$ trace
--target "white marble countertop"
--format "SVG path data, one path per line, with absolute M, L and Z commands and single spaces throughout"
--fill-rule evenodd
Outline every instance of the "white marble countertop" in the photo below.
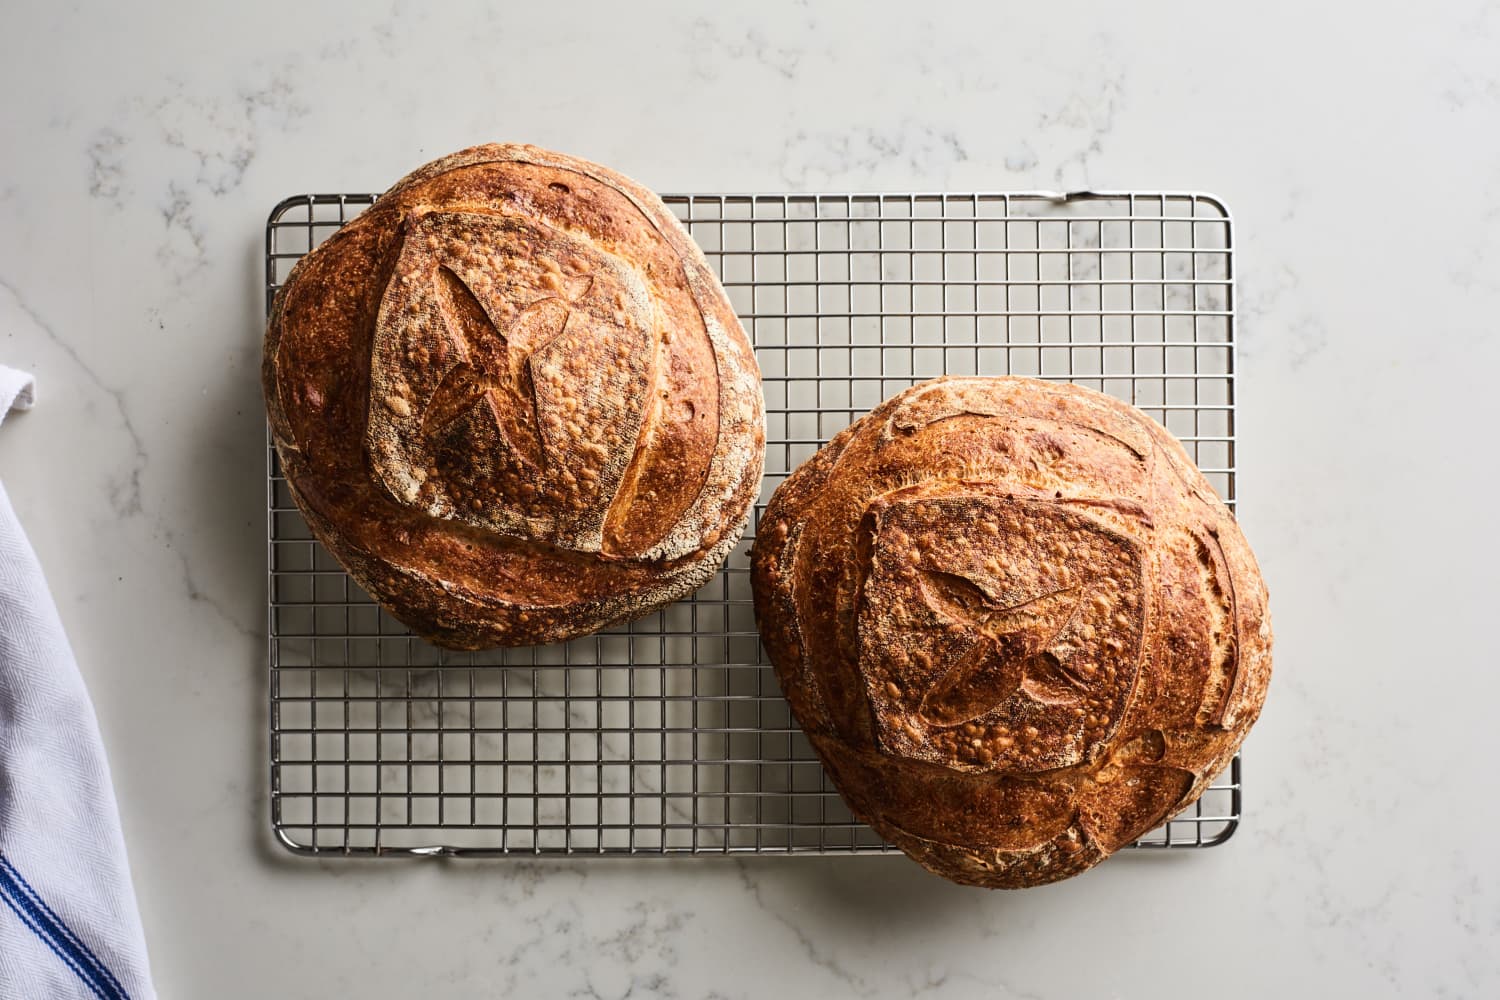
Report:
M 1499 993 L 1500 869 L 1487 838 L 1500 822 L 1489 751 L 1500 673 L 1484 624 L 1495 616 L 1497 535 L 1481 523 L 1500 484 L 1492 460 L 1500 329 L 1500 6 L 1457 2 L 1443 12 L 1334 14 L 1300 2 L 1148 11 L 1099 2 L 944 15 L 946 4 L 757 6 L 758 14 L 700 14 L 690 5 L 504 5 L 210 4 L 177 1 L 152 5 L 24 3 L 7 8 L 0 58 L 0 360 L 36 371 L 41 401 L 0 430 L 0 473 L 43 560 L 97 706 L 115 776 L 156 977 L 163 997 L 797 996 L 1090 997 L 1313 995 L 1467 997 Z M 258 385 L 263 221 L 271 204 L 294 191 L 376 189 L 430 157 L 489 138 L 531 141 L 607 162 L 661 190 L 1150 188 L 1213 190 L 1236 211 L 1241 301 L 1241 515 L 1272 587 L 1278 666 L 1267 710 L 1247 749 L 1247 822 L 1226 848 L 1178 856 L 1123 856 L 1070 883 L 1016 895 L 950 887 L 899 858 L 660 863 L 306 863 L 271 846 L 265 803 L 263 421 Z

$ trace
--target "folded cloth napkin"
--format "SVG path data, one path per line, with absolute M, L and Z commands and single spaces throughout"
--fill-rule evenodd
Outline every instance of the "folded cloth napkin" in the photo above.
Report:
M 92 706 L 40 567 L 4 490 L 0 485 L 0 904 L 0 998 L 154 998 L 144 940 L 105 755 Z M 33 403 L 31 376 L 0 366 L 0 419 Z

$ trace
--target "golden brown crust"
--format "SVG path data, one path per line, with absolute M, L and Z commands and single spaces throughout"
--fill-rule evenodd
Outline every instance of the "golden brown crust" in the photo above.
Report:
M 1231 758 L 1261 710 L 1269 678 L 1271 637 L 1265 588 L 1239 527 L 1175 439 L 1141 412 L 1092 390 L 1019 378 L 939 378 L 893 397 L 850 427 L 785 480 L 769 502 L 752 554 L 753 585 L 762 638 L 795 714 L 855 814 L 926 867 L 957 882 L 1023 888 L 1083 871 L 1191 803 Z
M 648 190 L 598 165 L 528 146 L 488 144 L 454 154 L 417 169 L 297 265 L 274 301 L 266 336 L 263 381 L 273 438 L 292 492 L 315 533 L 366 590 L 415 631 L 444 645 L 465 648 L 560 641 L 653 611 L 706 583 L 738 540 L 758 488 L 764 452 L 764 419 L 754 354 L 724 294 L 694 243 L 669 210 Z

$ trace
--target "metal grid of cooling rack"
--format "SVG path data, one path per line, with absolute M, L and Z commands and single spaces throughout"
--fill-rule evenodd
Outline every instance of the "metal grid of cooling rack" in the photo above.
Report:
M 692 598 L 625 627 L 562 645 L 471 653 L 446 652 L 417 639 L 369 599 L 309 534 L 268 447 L 271 819 L 279 841 L 295 853 L 357 855 L 874 854 L 890 848 L 848 813 L 795 724 L 758 646 L 749 587 L 747 551 L 764 503 L 786 474 L 856 416 L 917 381 L 941 374 L 1017 374 L 1078 382 L 1130 401 L 1174 431 L 1227 502 L 1234 504 L 1234 322 L 1231 220 L 1216 198 L 1188 193 L 1043 194 L 693 195 L 666 198 L 708 256 L 754 342 L 763 373 L 768 425 L 765 481 L 750 529 L 719 575 Z M 295 261 L 375 198 L 349 194 L 290 197 L 271 212 L 266 235 L 266 306 Z M 1138 842 L 1139 847 L 1207 847 L 1229 839 L 1242 811 L 1239 758 L 1196 805 Z

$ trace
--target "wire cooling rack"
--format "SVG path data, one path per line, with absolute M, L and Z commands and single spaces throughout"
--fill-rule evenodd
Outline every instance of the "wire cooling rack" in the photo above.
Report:
M 561 645 L 470 653 L 444 651 L 415 638 L 358 588 L 308 532 L 268 447 L 271 818 L 279 842 L 296 853 L 358 855 L 852 854 L 891 850 L 846 809 L 793 720 L 757 644 L 746 555 L 764 503 L 785 475 L 853 419 L 914 382 L 942 374 L 1016 374 L 1077 382 L 1132 402 L 1178 435 L 1221 495 L 1234 504 L 1234 322 L 1231 219 L 1216 198 L 1190 193 L 1033 194 L 686 195 L 666 198 L 709 258 L 753 340 L 764 378 L 768 429 L 765 479 L 751 528 L 722 571 L 692 598 L 622 628 Z M 374 200 L 371 194 L 293 196 L 274 208 L 266 230 L 266 306 L 296 260 Z M 1194 807 L 1137 842 L 1139 847 L 1194 848 L 1221 844 L 1234 832 L 1242 808 L 1239 758 Z

